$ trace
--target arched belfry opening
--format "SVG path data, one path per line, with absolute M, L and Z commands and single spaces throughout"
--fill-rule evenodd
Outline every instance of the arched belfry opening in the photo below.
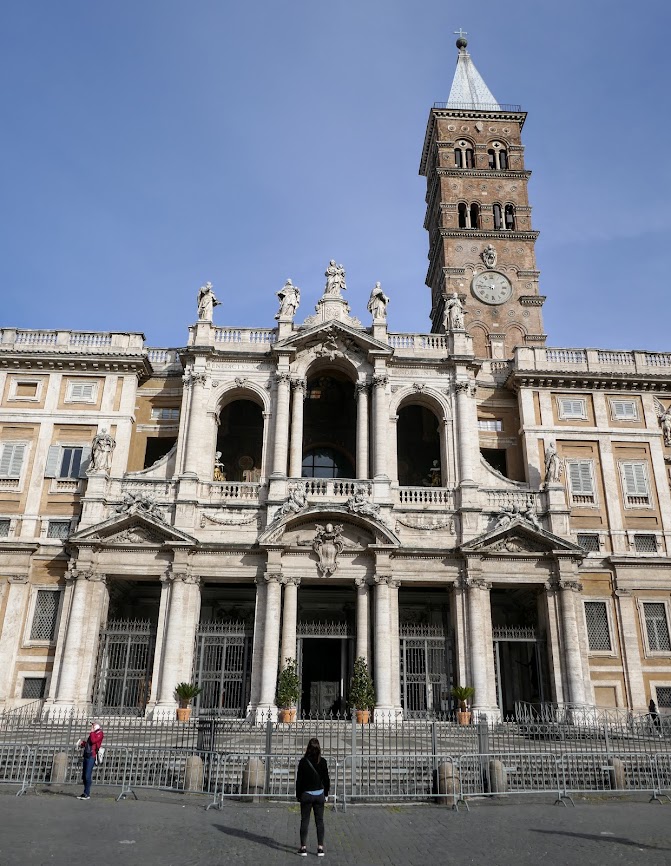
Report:
M 427 406 L 413 403 L 402 406 L 398 413 L 397 431 L 398 481 L 401 486 L 444 486 L 444 470 L 441 459 L 440 429 L 438 415 Z
M 336 369 L 321 369 L 308 377 L 304 408 L 302 466 L 302 477 L 333 478 L 354 478 L 356 474 L 355 465 L 356 443 L 356 402 L 354 394 L 354 384 L 346 374 Z
M 220 413 L 214 460 L 214 481 L 257 482 L 261 477 L 264 421 L 262 408 L 258 403 L 246 396 L 232 401 L 224 406 Z

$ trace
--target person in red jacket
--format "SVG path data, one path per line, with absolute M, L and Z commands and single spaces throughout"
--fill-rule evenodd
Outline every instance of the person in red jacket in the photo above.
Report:
M 89 800 L 92 781 L 92 773 L 96 758 L 104 737 L 104 734 L 99 724 L 93 723 L 89 734 L 86 740 L 80 739 L 77 745 L 83 749 L 83 766 L 82 777 L 84 785 L 84 793 L 77 799 L 84 800 Z

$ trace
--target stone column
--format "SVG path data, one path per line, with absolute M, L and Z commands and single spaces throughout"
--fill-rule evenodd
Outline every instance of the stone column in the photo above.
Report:
M 357 428 L 356 451 L 356 477 L 360 479 L 369 479 L 369 407 L 368 394 L 371 386 L 366 382 L 357 382 L 355 388 L 357 399 Z
M 491 658 L 493 650 L 491 641 L 486 639 L 487 631 L 492 632 L 486 628 L 485 615 L 485 608 L 489 611 L 489 596 L 490 586 L 485 580 L 478 578 L 468 578 L 467 583 L 468 631 L 471 680 L 470 684 L 475 690 L 473 705 L 474 711 L 484 713 L 492 709 L 489 697 L 488 668 L 488 662 L 487 653 Z
M 355 581 L 357 596 L 356 607 L 356 643 L 355 658 L 363 657 L 369 664 L 369 585 L 366 578 L 356 578 Z
M 284 598 L 282 620 L 281 666 L 285 667 L 288 659 L 297 660 L 297 595 L 300 578 L 296 577 L 289 577 L 284 580 Z
M 373 377 L 374 425 L 374 477 L 386 478 L 388 474 L 387 469 L 387 439 L 389 432 L 388 405 L 387 401 L 386 388 L 389 380 L 387 374 L 378 374 Z
M 72 586 L 70 607 L 60 668 L 58 685 L 55 700 L 55 705 L 74 707 L 77 702 L 85 644 L 84 637 L 90 603 L 90 588 L 89 581 L 92 576 L 92 572 L 79 571 L 75 569 L 66 573 L 66 582 L 70 582 Z
M 564 580 L 559 582 L 559 587 L 565 678 L 568 693 L 567 698 L 570 703 L 581 704 L 585 703 L 585 688 L 579 637 L 575 606 L 575 602 L 578 593 L 582 591 L 582 586 L 578 580 Z
M 29 595 L 29 587 L 27 575 L 15 575 L 8 578 L 7 595 L 4 618 L 0 632 L 0 706 L 12 699 L 13 678 L 16 654 L 21 642 L 20 636 Z
M 288 372 L 276 373 L 277 392 L 276 397 L 274 435 L 273 469 L 272 474 L 277 477 L 286 477 L 287 463 L 289 420 L 290 376 Z
M 375 666 L 376 712 L 388 713 L 392 711 L 391 667 L 389 582 L 391 577 L 378 574 L 374 579 L 376 585 L 375 598 Z
M 637 619 L 635 602 L 630 590 L 624 589 L 615 590 L 617 616 L 619 627 L 619 640 L 622 657 L 625 678 L 627 705 L 636 711 L 645 711 L 647 707 L 645 686 L 642 669 L 637 626 Z M 611 641 L 615 641 L 615 635 L 611 635 Z
M 262 673 L 263 651 L 263 644 L 265 620 L 266 583 L 263 577 L 257 577 L 253 578 L 256 586 L 256 596 L 252 653 L 251 685 L 250 692 L 250 702 L 248 708 L 248 717 L 254 712 L 260 701 Z
M 400 657 L 399 609 L 398 599 L 401 580 L 390 580 L 389 585 L 390 607 L 390 630 L 391 652 L 391 693 L 392 701 L 395 711 L 401 712 Z
M 167 576 L 172 582 L 170 592 L 169 612 L 164 634 L 163 653 L 160 692 L 155 715 L 168 715 L 173 713 L 176 703 L 174 691 L 179 682 L 191 682 L 193 672 L 193 653 L 195 633 L 200 610 L 200 597 L 199 578 L 186 572 L 172 572 Z
M 473 482 L 473 468 L 471 456 L 471 437 L 469 433 L 469 426 L 471 382 L 467 381 L 459 381 L 455 384 L 457 408 L 458 453 L 459 457 L 460 482 Z
M 304 409 L 304 402 L 307 385 L 306 379 L 297 379 L 290 382 L 293 390 L 291 421 L 291 430 L 289 472 L 290 477 L 298 478 L 302 476 L 303 423 Z
M 205 388 L 208 378 L 206 372 L 196 372 L 188 371 L 183 378 L 185 389 L 190 389 L 189 412 L 188 423 L 186 429 L 185 453 L 183 469 L 183 473 L 196 475 L 203 480 L 206 474 L 204 457 L 203 440 L 205 435 L 206 413 L 206 395 Z M 211 464 L 213 465 L 214 454 L 208 456 Z
M 279 648 L 279 634 L 281 603 L 281 573 L 267 573 L 264 575 L 266 582 L 266 597 L 262 671 L 259 707 L 262 711 L 272 713 L 276 708 L 275 698 L 278 670 Z

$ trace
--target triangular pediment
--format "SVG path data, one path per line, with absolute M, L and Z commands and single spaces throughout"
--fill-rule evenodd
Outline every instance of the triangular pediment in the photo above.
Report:
M 503 528 L 496 528 L 472 539 L 461 546 L 462 552 L 527 554 L 532 553 L 544 554 L 569 553 L 584 558 L 584 549 L 574 543 L 554 534 L 532 526 L 524 520 L 519 519 L 513 521 Z
M 304 351 L 313 349 L 333 360 L 337 357 L 353 352 L 367 356 L 370 351 L 391 355 L 393 351 L 387 344 L 375 339 L 366 331 L 357 329 L 345 323 L 337 321 L 327 321 L 301 330 L 274 344 L 274 349 L 281 349 L 292 348 Z
M 310 507 L 298 513 L 277 518 L 259 537 L 260 546 L 280 544 L 288 546 L 299 545 L 314 537 L 318 527 L 329 523 L 343 526 L 344 536 L 347 540 L 345 544 L 363 549 L 372 544 L 392 545 L 398 548 L 401 543 L 398 537 L 385 523 L 375 518 L 352 513 L 344 506 L 331 505 L 320 507 Z
M 77 532 L 68 538 L 68 544 L 78 546 L 98 545 L 109 546 L 162 546 L 167 543 L 197 545 L 197 539 L 165 523 L 156 517 L 138 513 L 117 514 L 105 521 Z

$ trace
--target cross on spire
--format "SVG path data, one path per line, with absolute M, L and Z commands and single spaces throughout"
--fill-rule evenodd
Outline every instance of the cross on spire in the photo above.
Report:
M 454 31 L 454 35 L 458 35 L 461 38 L 466 37 L 464 36 L 468 35 L 466 31 L 464 31 L 460 28 L 458 31 Z

